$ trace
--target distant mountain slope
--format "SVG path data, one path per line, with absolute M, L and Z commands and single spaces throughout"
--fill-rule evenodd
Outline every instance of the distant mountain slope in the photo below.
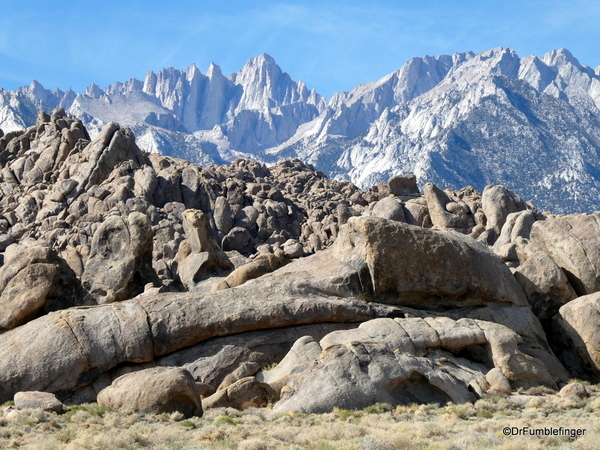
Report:
M 83 120 L 94 135 L 111 120 L 133 129 L 142 148 L 206 164 L 248 157 L 270 162 L 296 156 L 338 179 L 349 179 L 364 188 L 398 173 L 415 172 L 421 182 L 432 181 L 444 188 L 455 188 L 469 184 L 480 190 L 487 184 L 505 184 L 541 208 L 562 212 L 600 210 L 600 70 L 581 65 L 565 48 L 540 56 L 519 57 L 512 49 L 497 48 L 477 54 L 470 52 L 410 59 L 402 68 L 380 79 L 334 95 L 329 101 L 283 72 L 268 54 L 250 59 L 240 71 L 225 77 L 214 63 L 204 75 L 193 65 L 183 72 L 172 68 L 148 73 L 144 81 L 134 79 L 102 89 L 92 83 L 84 93 L 45 90 L 38 82 L 14 91 L 0 91 L 0 127 L 6 132 L 34 124 L 37 109 L 51 110 L 59 105 Z
M 375 83 L 367 83 L 347 93 L 337 94 L 319 117 L 300 127 L 297 134 L 284 144 L 260 153 L 259 157 L 267 161 L 296 156 L 319 167 L 331 176 L 349 179 L 363 187 L 382 181 L 397 173 L 414 172 L 422 182 L 431 181 L 445 187 L 455 187 L 468 184 L 480 189 L 489 184 L 506 184 L 540 207 L 561 211 L 588 211 L 600 208 L 600 121 L 598 117 L 600 101 L 600 79 L 598 72 L 583 66 L 566 50 L 550 52 L 540 59 L 534 56 L 520 59 L 512 50 L 499 48 L 476 54 L 469 53 L 412 59 L 399 70 Z

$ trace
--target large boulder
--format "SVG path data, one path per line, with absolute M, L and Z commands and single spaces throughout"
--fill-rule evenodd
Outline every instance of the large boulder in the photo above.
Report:
M 211 291 L 215 291 L 229 288 L 241 285 L 250 280 L 271 272 L 281 267 L 284 263 L 283 258 L 279 258 L 279 257 L 271 253 L 260 255 L 250 262 L 237 268 L 223 280 L 221 280 L 211 287 Z
M 382 318 L 365 322 L 355 329 L 330 333 L 318 343 L 306 338 L 299 340 L 277 368 L 257 374 L 256 378 L 269 383 L 271 387 L 281 392 L 281 399 L 274 407 L 274 412 L 291 412 L 318 413 L 331 411 L 334 407 L 348 409 L 363 408 L 377 402 L 395 404 L 420 403 L 472 402 L 476 398 L 472 392 L 482 397 L 488 389 L 499 389 L 487 380 L 491 367 L 505 380 L 503 390 L 510 392 L 511 388 L 543 385 L 556 389 L 557 385 L 551 373 L 542 361 L 521 351 L 519 347 L 523 342 L 519 335 L 505 326 L 480 320 L 462 319 L 455 321 L 449 318 L 429 316 L 424 318 Z
M 500 235 L 494 244 L 493 247 L 496 252 L 504 245 L 517 242 L 516 241 L 518 237 L 529 239 L 532 227 L 534 223 L 537 219 L 533 211 L 527 210 L 508 214 L 505 222 L 501 229 Z
M 506 221 L 509 214 L 527 209 L 527 205 L 519 196 L 503 186 L 497 185 L 487 185 L 483 191 L 481 201 L 482 210 L 487 220 L 487 228 L 495 230 L 495 235 L 499 236 Z
M 473 217 L 470 214 L 470 208 L 464 203 L 460 204 L 452 200 L 447 194 L 432 183 L 427 183 L 424 188 L 424 194 L 427 204 L 431 221 L 435 228 L 446 229 L 454 229 L 466 231 L 472 228 L 475 224 Z
M 536 316 L 543 322 L 549 321 L 558 311 L 560 307 L 577 297 L 577 296 L 566 275 L 551 257 L 537 246 L 521 238 L 517 238 L 515 248 L 520 264 L 514 270 L 515 278 L 523 290 Z
M 393 197 L 385 197 L 377 202 L 374 206 L 371 214 L 373 217 L 377 217 L 401 222 L 407 222 L 405 216 L 402 202 Z
M 397 196 L 404 195 L 417 195 L 420 193 L 418 188 L 417 183 L 416 175 L 412 174 L 399 174 L 391 177 L 388 181 L 388 185 L 389 189 L 392 194 Z
M 352 217 L 341 231 L 331 251 L 336 258 L 356 268 L 360 275 L 362 286 L 371 293 L 371 300 L 426 309 L 431 308 L 474 306 L 495 303 L 509 303 L 522 306 L 527 305 L 527 300 L 510 271 L 495 254 L 484 245 L 467 236 L 452 232 L 432 230 L 371 217 Z M 460 270 L 460 277 L 447 276 Z
M 531 242 L 535 244 L 552 258 L 565 273 L 576 293 L 580 296 L 600 291 L 600 238 L 600 211 L 590 215 L 586 214 L 571 215 L 534 222 L 531 232 Z
M 248 229 L 240 227 L 233 227 L 224 237 L 222 241 L 222 248 L 227 251 L 234 250 L 238 251 L 244 254 L 251 253 L 254 249 L 254 242 L 252 236 L 248 230 Z
M 268 384 L 260 382 L 254 377 L 246 377 L 216 392 L 202 401 L 203 408 L 206 409 L 220 407 L 230 407 L 242 410 L 252 407 L 264 407 L 275 400 L 276 394 Z
M 276 392 L 280 392 L 281 388 L 286 384 L 289 374 L 299 365 L 310 362 L 318 358 L 322 351 L 321 345 L 311 336 L 304 336 L 298 339 L 290 349 L 286 356 L 282 359 L 276 367 L 270 370 L 259 372 L 256 376 L 257 380 L 269 384 Z
M 52 288 L 54 278 L 58 271 L 55 265 L 37 263 L 24 268 L 14 277 L 13 277 L 0 296 L 0 311 L 2 311 L 0 318 L 0 331 L 13 328 L 25 322 L 34 316 L 44 305 L 48 294 Z
M 100 392 L 97 398 L 98 404 L 112 410 L 127 414 L 137 413 L 146 414 L 157 414 L 179 412 L 186 418 L 194 416 L 201 417 L 203 413 L 200 390 L 190 373 L 184 369 L 178 368 L 156 367 L 124 375 L 116 379 L 111 385 Z
M 74 306 L 76 299 L 76 280 L 73 272 L 62 258 L 47 246 L 35 245 L 30 247 L 14 244 L 7 249 L 4 264 L 0 269 L 0 331 L 10 329 L 22 324 L 35 317 L 54 310 L 58 310 Z
M 554 340 L 560 351 L 561 358 L 566 367 L 573 373 L 582 378 L 600 380 L 600 293 L 589 294 L 571 301 L 560 308 L 559 312 L 554 319 Z
M 158 278 L 152 267 L 153 234 L 151 224 L 147 215 L 139 212 L 132 212 L 126 219 L 120 216 L 109 216 L 98 228 L 93 238 L 89 257 L 85 264 L 85 269 L 81 279 L 84 290 L 82 302 L 86 304 L 104 304 L 131 298 L 141 293 L 147 283 L 158 282 Z
M 14 397 L 14 401 L 16 409 L 40 409 L 51 412 L 62 412 L 65 406 L 58 400 L 54 394 L 45 392 L 35 391 L 17 392 Z
M 333 332 L 323 338 L 320 343 L 323 348 L 335 344 L 349 344 L 355 341 L 380 343 L 387 346 L 390 351 L 397 351 L 425 358 L 434 349 L 443 349 L 455 354 L 466 348 L 481 346 L 487 354 L 486 359 L 487 363 L 501 370 L 507 378 L 514 382 L 515 387 L 524 386 L 528 387 L 542 384 L 551 387 L 556 387 L 553 374 L 547 369 L 542 361 L 525 353 L 519 347 L 525 342 L 520 335 L 506 326 L 496 323 L 477 319 L 463 318 L 456 320 L 441 316 L 375 319 L 364 323 L 352 330 Z M 467 385 L 473 382 L 472 377 L 461 380 Z

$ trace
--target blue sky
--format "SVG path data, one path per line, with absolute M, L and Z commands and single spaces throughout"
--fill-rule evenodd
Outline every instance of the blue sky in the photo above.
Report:
M 133 78 L 143 79 L 148 70 L 157 71 L 165 67 L 184 69 L 194 62 L 204 74 L 212 61 L 218 64 L 226 75 L 239 70 L 248 59 L 264 52 L 273 56 L 282 69 L 328 98 L 335 92 L 350 89 L 362 82 L 376 80 L 397 69 L 412 56 L 449 54 L 471 50 L 477 52 L 496 47 L 512 47 L 521 57 L 533 54 L 540 56 L 548 51 L 563 47 L 569 49 L 581 63 L 594 67 L 600 65 L 600 2 L 584 0 L 559 1 L 553 0 L 472 0 L 318 1 L 186 1 L 170 2 L 150 0 L 49 2 L 37 0 L 22 1 L 4 0 L 0 17 L 0 87 L 15 89 L 36 79 L 47 88 L 81 91 L 93 81 L 102 88 L 114 82 Z

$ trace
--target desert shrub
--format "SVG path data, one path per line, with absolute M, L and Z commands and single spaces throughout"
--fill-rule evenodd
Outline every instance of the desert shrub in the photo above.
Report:
M 314 447 L 315 450 L 337 450 L 337 447 L 330 443 L 325 441 L 318 441 Z
M 479 410 L 476 415 L 477 417 L 486 418 L 491 418 L 493 417 L 493 413 L 488 410 L 484 410 Z
M 471 417 L 472 417 L 478 413 L 469 403 L 464 405 L 453 405 L 447 408 L 447 412 L 456 416 L 461 419 L 466 420 Z
M 236 425 L 242 422 L 241 421 L 240 419 L 235 419 L 231 417 L 227 416 L 221 416 L 217 418 L 216 418 L 214 422 L 217 425 L 225 424 L 232 425 Z
M 370 438 L 364 442 L 359 445 L 358 450 L 394 450 L 393 446 L 386 442 L 378 439 Z
M 268 371 L 274 369 L 279 364 L 276 362 L 274 362 L 265 366 L 260 370 L 264 371 Z
M 187 428 L 194 429 L 196 428 L 196 424 L 190 420 L 188 419 L 180 422 L 179 423 L 180 426 Z
M 524 391 L 523 394 L 528 395 L 540 396 L 545 395 L 555 394 L 557 392 L 545 386 L 535 386 Z
M 68 407 L 66 414 L 70 415 L 74 414 L 79 411 L 83 411 L 93 416 L 99 417 L 103 417 L 108 411 L 106 407 L 98 405 L 97 403 L 87 403 L 85 404 L 75 405 Z
M 245 440 L 240 442 L 238 446 L 238 450 L 267 450 L 267 446 L 266 442 L 256 439 L 248 439 L 250 440 Z
M 386 412 L 390 412 L 394 410 L 393 406 L 387 403 L 374 403 L 376 404 L 364 408 L 364 411 L 369 414 L 378 414 Z
M 354 417 L 358 415 L 358 411 L 349 410 L 334 408 L 333 411 L 337 415 L 340 420 L 344 421 L 348 419 L 349 418 Z
M 75 430 L 71 428 L 64 428 L 62 429 L 57 431 L 54 435 L 55 439 L 61 442 L 66 444 L 70 442 L 75 438 L 76 434 Z

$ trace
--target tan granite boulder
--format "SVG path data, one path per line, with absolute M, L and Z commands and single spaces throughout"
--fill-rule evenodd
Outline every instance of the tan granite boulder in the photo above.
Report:
M 127 414 L 137 413 L 146 414 L 157 414 L 178 412 L 187 418 L 194 416 L 201 417 L 203 413 L 201 398 L 201 393 L 193 378 L 187 370 L 179 368 L 156 367 L 124 375 L 116 379 L 113 383 L 98 394 L 98 404 L 111 410 Z

